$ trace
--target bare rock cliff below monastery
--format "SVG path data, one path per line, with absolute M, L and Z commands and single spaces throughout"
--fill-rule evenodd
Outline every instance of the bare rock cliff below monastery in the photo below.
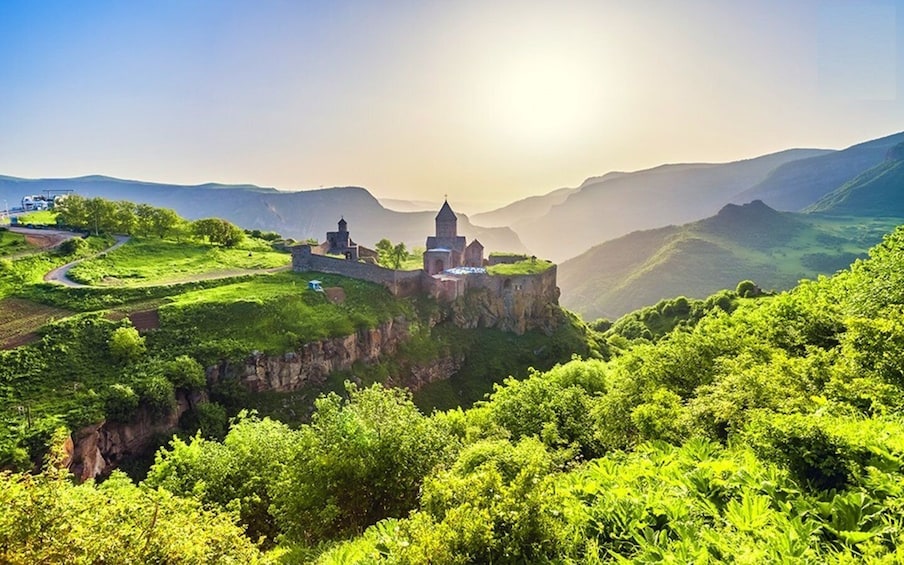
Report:
M 550 336 L 560 322 L 561 318 L 558 306 L 559 290 L 556 284 L 556 267 L 554 266 L 542 274 L 505 277 L 499 276 L 486 276 L 469 284 L 468 292 L 453 301 L 450 307 L 450 319 L 456 326 L 464 328 L 493 328 L 522 335 L 527 331 L 540 330 Z
M 253 353 L 242 364 L 223 362 L 207 369 L 207 380 L 210 385 L 227 378 L 236 378 L 252 392 L 273 391 L 283 392 L 295 390 L 306 386 L 322 384 L 330 373 L 351 369 L 356 362 L 373 363 L 383 357 L 395 354 L 399 346 L 409 339 L 409 322 L 403 317 L 397 317 L 370 329 L 362 329 L 350 335 L 303 344 L 298 350 L 279 355 L 268 355 L 258 352 Z
M 176 406 L 165 415 L 154 414 L 143 408 L 139 409 L 135 416 L 128 422 L 103 421 L 82 428 L 73 433 L 66 446 L 68 468 L 79 481 L 107 475 L 122 462 L 146 453 L 161 435 L 170 434 L 177 428 L 180 416 L 205 399 L 206 395 L 200 392 L 188 394 L 178 390 Z

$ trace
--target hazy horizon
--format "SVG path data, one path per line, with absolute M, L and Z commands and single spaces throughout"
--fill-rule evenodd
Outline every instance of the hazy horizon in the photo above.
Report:
M 904 129 L 904 107 L 900 99 L 901 26 L 895 2 L 811 1 L 732 5 L 710 2 L 525 2 L 185 2 L 123 3 L 5 2 L 0 8 L 0 174 L 30 178 L 102 175 L 153 182 L 252 184 L 290 190 L 362 185 L 380 199 L 441 201 L 445 193 L 460 203 L 503 203 L 579 184 L 588 177 L 682 162 L 728 162 L 797 147 L 838 149 Z

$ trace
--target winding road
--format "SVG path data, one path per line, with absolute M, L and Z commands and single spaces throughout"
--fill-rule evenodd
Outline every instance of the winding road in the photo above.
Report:
M 47 273 L 44 277 L 45 281 L 61 284 L 68 287 L 77 288 L 81 288 L 91 286 L 78 283 L 68 278 L 68 273 L 71 268 L 84 261 L 114 250 L 123 245 L 131 239 L 129 236 L 115 235 L 116 243 L 110 247 L 93 255 L 76 260 L 54 269 Z M 72 234 L 79 236 L 81 234 Z

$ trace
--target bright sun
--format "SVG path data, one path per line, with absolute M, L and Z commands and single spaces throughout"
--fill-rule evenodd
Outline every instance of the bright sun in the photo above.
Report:
M 510 142 L 529 144 L 563 142 L 572 137 L 583 137 L 587 131 L 599 125 L 599 120 L 604 108 L 604 98 L 593 71 L 573 58 L 537 53 L 523 55 L 494 70 L 494 74 L 489 78 L 490 121 L 493 127 Z

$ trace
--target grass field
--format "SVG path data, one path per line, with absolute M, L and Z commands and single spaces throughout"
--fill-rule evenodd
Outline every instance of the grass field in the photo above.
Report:
M 488 267 L 487 272 L 492 275 L 507 276 L 512 276 L 536 274 L 544 272 L 553 266 L 552 262 L 544 260 L 537 260 L 527 259 L 529 260 L 520 261 L 516 263 L 506 264 L 499 264 Z
M 36 211 L 18 214 L 14 214 L 18 219 L 19 224 L 46 225 L 56 225 L 57 212 L 46 210 L 44 211 Z
M 29 246 L 26 241 L 25 236 L 20 234 L 11 232 L 4 229 L 0 229 L 0 257 L 7 256 L 29 250 Z
M 237 271 L 266 269 L 287 266 L 292 262 L 288 253 L 275 251 L 263 241 L 249 239 L 240 247 L 228 248 L 202 243 L 152 239 L 133 239 L 121 247 L 111 252 L 86 261 L 73 268 L 69 274 L 71 279 L 84 284 L 114 286 L 157 284 L 189 280 L 200 275 L 216 273 L 233 273 Z
M 89 256 L 110 246 L 113 240 L 107 236 L 95 237 L 85 238 L 87 245 L 76 254 L 64 256 L 55 251 L 44 252 L 15 259 L 0 259 L 0 299 L 15 294 L 26 292 L 29 286 L 42 282 L 45 274 L 51 270 L 77 258 Z
M 190 352 L 205 351 L 214 360 L 236 354 L 243 356 L 254 350 L 272 353 L 282 353 L 296 348 L 303 343 L 333 337 L 350 335 L 361 329 L 374 327 L 381 322 L 402 314 L 412 315 L 413 307 L 406 301 L 396 299 L 381 285 L 329 274 L 285 272 L 254 277 L 248 280 L 183 293 L 170 298 L 170 303 L 160 308 L 161 327 L 153 335 L 155 346 L 168 351 Z M 308 280 L 321 280 L 324 287 L 341 287 L 347 299 L 341 304 L 333 304 L 323 293 L 307 290 Z

